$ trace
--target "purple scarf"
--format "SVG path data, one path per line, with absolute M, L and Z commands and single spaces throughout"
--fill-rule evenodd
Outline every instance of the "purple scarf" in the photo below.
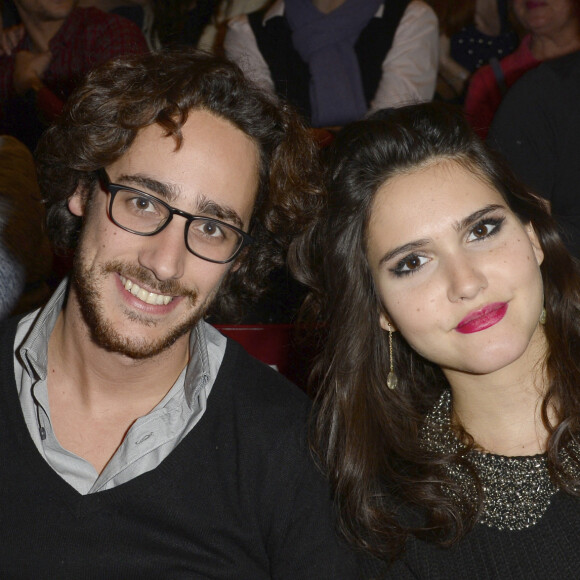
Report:
M 318 127 L 340 125 L 362 118 L 367 111 L 360 70 L 354 47 L 360 34 L 373 17 L 384 0 L 348 0 L 329 14 L 323 14 L 313 5 L 311 0 L 285 0 L 285 14 L 291 28 L 294 47 L 303 59 L 309 66 L 311 78 L 310 85 L 310 97 L 312 116 L 312 125 Z

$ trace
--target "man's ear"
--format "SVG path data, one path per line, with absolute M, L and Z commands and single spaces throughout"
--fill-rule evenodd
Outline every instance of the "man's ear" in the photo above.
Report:
M 236 272 L 241 266 L 243 263 L 243 259 L 241 259 L 241 256 L 238 256 L 235 260 L 230 270 L 230 273 Z
M 79 217 L 83 217 L 85 212 L 86 204 L 86 196 L 79 186 L 75 192 L 72 196 L 68 198 L 68 207 L 72 214 Z
M 236 272 L 242 265 L 249 249 L 248 246 L 247 246 L 242 249 L 241 253 L 237 256 L 230 270 L 230 273 Z

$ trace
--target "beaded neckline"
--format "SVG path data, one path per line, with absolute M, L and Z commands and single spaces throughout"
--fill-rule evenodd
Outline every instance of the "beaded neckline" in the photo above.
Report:
M 551 481 L 547 465 L 546 454 L 513 457 L 472 450 L 464 456 L 475 469 L 483 487 L 484 496 L 483 507 L 478 523 L 501 530 L 519 530 L 533 526 L 538 522 L 547 510 L 554 494 L 558 491 L 558 487 Z M 454 454 L 464 447 L 451 430 L 451 394 L 449 390 L 445 390 L 433 408 L 428 414 L 421 432 L 422 441 L 425 448 L 439 454 Z M 446 467 L 450 477 L 459 483 L 466 497 L 474 497 L 476 493 L 475 484 L 466 467 L 456 464 L 451 464 Z M 566 453 L 563 462 L 571 474 L 580 475 L 579 470 Z M 576 454 L 580 453 L 580 448 L 573 442 Z M 449 491 L 450 495 L 461 501 L 453 492 Z

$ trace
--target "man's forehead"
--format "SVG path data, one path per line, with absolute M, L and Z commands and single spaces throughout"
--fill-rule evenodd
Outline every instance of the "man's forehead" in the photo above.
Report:
M 190 147 L 192 143 L 202 148 L 210 148 L 215 147 L 215 142 L 221 139 L 220 148 L 242 143 L 246 149 L 245 155 L 247 164 L 252 164 L 258 170 L 261 153 L 257 141 L 229 120 L 204 109 L 191 109 L 184 123 L 173 131 L 157 122 L 150 124 L 139 129 L 126 153 L 137 147 L 151 146 L 170 151 L 175 154 L 177 159 L 182 149 Z
M 175 143 L 179 142 L 178 134 L 180 131 L 182 135 L 192 129 L 200 130 L 203 125 L 210 125 L 214 128 L 219 127 L 229 132 L 237 133 L 256 145 L 255 138 L 239 127 L 234 120 L 228 118 L 218 113 L 202 107 L 194 107 L 188 111 L 184 120 L 180 122 L 176 119 L 172 119 L 173 122 L 156 121 L 142 127 L 137 130 L 137 137 L 143 133 L 150 133 L 153 135 L 162 136 L 174 141 Z

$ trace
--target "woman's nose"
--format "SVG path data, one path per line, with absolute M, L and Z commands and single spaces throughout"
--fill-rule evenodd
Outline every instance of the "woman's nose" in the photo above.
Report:
M 448 279 L 448 297 L 451 302 L 455 302 L 461 300 L 473 299 L 478 295 L 480 291 L 487 287 L 487 278 L 472 256 L 460 255 L 462 256 L 455 256 L 447 262 L 446 268 Z

